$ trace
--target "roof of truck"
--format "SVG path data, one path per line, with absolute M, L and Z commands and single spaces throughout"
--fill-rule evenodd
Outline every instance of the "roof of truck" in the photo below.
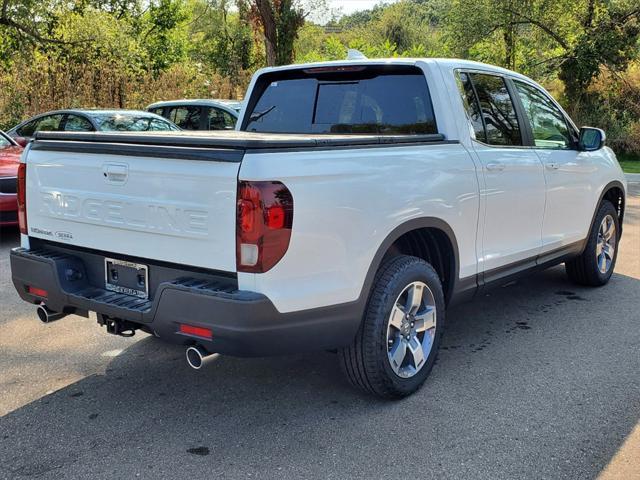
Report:
M 436 64 L 449 68 L 460 68 L 472 70 L 483 70 L 506 74 L 531 81 L 529 78 L 519 73 L 498 66 L 470 60 L 451 58 L 415 58 L 397 57 L 395 58 L 374 58 L 350 59 L 322 62 L 317 62 L 302 64 L 293 64 L 289 65 L 263 68 L 257 71 L 255 75 L 276 71 L 294 70 L 306 68 L 316 68 L 336 66 L 371 65 L 403 65 Z

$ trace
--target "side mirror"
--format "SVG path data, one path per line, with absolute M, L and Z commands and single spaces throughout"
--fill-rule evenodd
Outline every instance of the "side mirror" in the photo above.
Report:
M 580 151 L 595 151 L 600 149 L 605 145 L 606 137 L 605 133 L 602 129 L 590 127 L 581 127 L 579 135 L 579 141 L 578 146 Z
M 26 148 L 29 142 L 26 138 L 22 137 L 14 137 L 13 140 L 19 145 L 24 148 Z

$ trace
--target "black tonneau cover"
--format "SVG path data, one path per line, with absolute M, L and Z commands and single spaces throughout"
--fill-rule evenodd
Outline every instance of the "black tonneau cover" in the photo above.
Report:
M 185 146 L 199 148 L 207 147 L 249 150 L 258 149 L 305 148 L 320 146 L 337 146 L 440 142 L 444 140 L 444 134 L 398 135 L 362 135 L 292 134 L 277 134 L 236 131 L 191 131 L 169 132 L 53 132 L 41 131 L 36 133 L 35 138 L 39 141 L 66 141 L 100 143 L 116 143 L 170 146 Z
M 368 147 L 444 142 L 444 135 L 438 134 L 412 135 L 337 135 L 315 134 L 276 134 L 233 131 L 132 132 L 41 132 L 36 133 L 32 149 L 39 150 L 109 154 L 116 155 L 133 155 L 155 157 L 240 162 L 246 151 L 303 150 L 322 148 L 370 148 Z

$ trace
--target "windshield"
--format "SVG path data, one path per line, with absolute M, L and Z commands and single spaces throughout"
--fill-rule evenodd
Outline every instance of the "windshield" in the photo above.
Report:
M 178 131 L 179 128 L 167 121 L 159 117 L 141 114 L 131 114 L 115 113 L 113 114 L 108 114 L 94 115 L 93 118 L 100 131 Z
M 242 130 L 277 133 L 382 134 L 425 134 L 438 133 L 425 76 L 417 67 L 406 66 L 350 67 L 314 68 L 265 74 L 259 81 L 250 101 Z

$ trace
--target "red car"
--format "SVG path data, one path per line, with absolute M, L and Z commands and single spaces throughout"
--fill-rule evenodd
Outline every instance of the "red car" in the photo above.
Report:
M 23 147 L 21 146 L 8 136 L 4 132 L 0 131 L 0 227 L 18 225 L 17 212 L 17 197 L 16 192 L 18 167 Z

